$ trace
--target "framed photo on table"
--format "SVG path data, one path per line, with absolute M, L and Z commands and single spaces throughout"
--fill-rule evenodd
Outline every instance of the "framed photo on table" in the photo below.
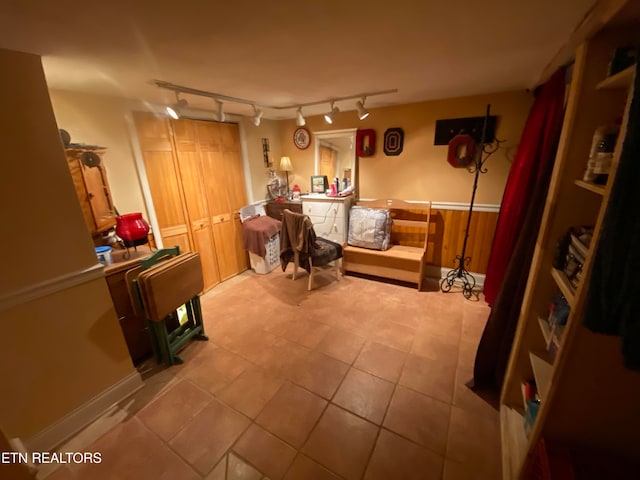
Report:
M 320 175 L 316 176 L 311 176 L 311 193 L 325 193 L 329 189 L 328 178 L 326 175 Z

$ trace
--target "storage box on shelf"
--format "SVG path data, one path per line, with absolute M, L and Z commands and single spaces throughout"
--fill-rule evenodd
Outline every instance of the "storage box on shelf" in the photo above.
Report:
M 640 418 L 637 414 L 640 403 L 640 373 L 624 369 L 619 338 L 594 334 L 582 326 L 586 297 L 598 292 L 587 292 L 592 264 L 626 129 L 628 109 L 632 91 L 633 67 L 604 81 L 612 52 L 635 37 L 640 23 L 640 17 L 622 13 L 614 18 L 615 26 L 603 29 L 579 47 L 576 53 L 563 127 L 553 172 L 501 397 L 501 415 L 503 444 L 503 475 L 504 479 L 531 478 L 531 472 L 536 471 L 539 445 L 545 442 L 566 447 L 573 452 L 591 451 L 622 458 L 626 462 L 640 460 Z M 613 154 L 611 170 L 605 185 L 599 185 L 583 180 L 594 132 L 599 125 L 622 117 L 622 125 Z M 572 255 L 583 259 L 578 276 L 569 279 L 565 271 L 552 266 L 558 240 L 574 225 L 593 225 L 594 229 L 590 245 L 573 243 Z M 527 437 L 524 426 L 527 402 L 522 393 L 523 382 L 535 380 L 541 402 Z M 549 303 L 559 290 L 569 307 L 565 325 L 549 323 Z M 622 18 L 629 24 L 621 27 Z M 561 478 L 552 476 L 539 478 Z

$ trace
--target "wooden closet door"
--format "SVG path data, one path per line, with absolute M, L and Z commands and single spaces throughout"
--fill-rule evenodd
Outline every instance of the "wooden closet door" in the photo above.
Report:
M 223 150 L 224 163 L 229 184 L 227 191 L 232 214 L 234 258 L 236 271 L 240 272 L 249 268 L 248 255 L 243 245 L 242 232 L 242 224 L 240 218 L 240 209 L 247 204 L 246 188 L 243 164 L 240 143 L 239 128 L 237 124 L 221 123 L 220 126 Z
M 320 146 L 320 163 L 319 165 L 320 175 L 326 175 L 330 184 L 337 175 L 337 155 L 336 151 L 328 147 L 324 146 Z
M 201 167 L 200 154 L 195 135 L 195 124 L 193 120 L 182 119 L 171 121 L 174 137 L 176 153 L 183 190 L 186 208 L 195 249 L 201 256 L 205 290 L 209 289 L 220 282 L 220 276 L 217 261 L 217 253 L 214 245 L 212 228 L 207 206 L 206 196 L 203 190 L 203 176 Z
M 149 185 L 160 232 L 153 232 L 159 235 L 165 247 L 179 246 L 181 252 L 192 251 L 192 246 L 186 213 L 183 204 L 181 185 L 173 150 L 170 126 L 167 118 L 159 117 L 149 113 L 135 112 L 134 118 L 144 161 L 146 174 Z
M 204 187 L 212 225 L 220 275 L 223 280 L 248 269 L 247 254 L 243 247 L 241 225 L 239 217 L 239 209 L 246 204 L 246 197 L 240 149 L 238 125 L 232 124 L 197 121 L 196 126 L 197 137 L 201 155 Z

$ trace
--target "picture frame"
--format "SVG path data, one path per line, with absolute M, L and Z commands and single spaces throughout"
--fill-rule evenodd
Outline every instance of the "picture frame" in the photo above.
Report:
M 296 147 L 303 150 L 309 147 L 311 138 L 310 132 L 304 127 L 301 127 L 294 130 L 293 141 Z
M 329 188 L 328 177 L 325 175 L 315 175 L 311 177 L 311 193 L 325 193 Z

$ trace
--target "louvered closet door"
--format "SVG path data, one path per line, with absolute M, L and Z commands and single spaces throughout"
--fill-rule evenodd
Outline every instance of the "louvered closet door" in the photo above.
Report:
M 180 179 L 174 155 L 170 126 L 167 118 L 157 117 L 152 114 L 136 112 L 134 118 L 144 161 L 146 174 L 149 185 L 160 232 L 153 233 L 160 236 L 165 247 L 179 246 L 182 252 L 192 251 L 192 245 L 186 212 L 183 203 Z
M 247 203 L 240 149 L 238 125 L 232 124 L 196 121 L 196 130 L 201 156 L 205 192 L 213 229 L 214 241 L 217 249 L 218 267 L 223 280 L 242 272 L 248 268 L 247 254 L 242 245 L 242 233 L 238 210 Z
M 190 224 L 191 232 L 196 251 L 200 253 L 203 271 L 204 289 L 207 290 L 220 282 L 220 276 L 218 268 L 216 250 L 214 245 L 212 228 L 207 206 L 206 197 L 203 188 L 203 176 L 201 167 L 200 154 L 196 141 L 195 124 L 194 120 L 171 120 L 180 175 L 184 193 L 185 204 Z

